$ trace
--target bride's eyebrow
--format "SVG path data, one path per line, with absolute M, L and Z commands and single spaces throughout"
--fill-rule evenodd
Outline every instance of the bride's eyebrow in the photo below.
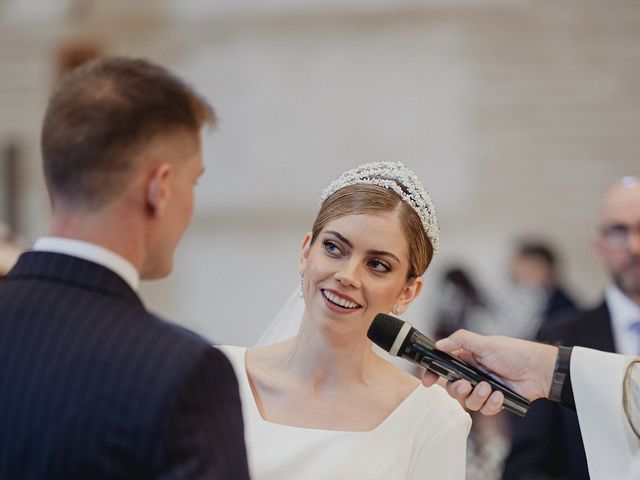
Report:
M 399 263 L 401 263 L 400 259 L 394 254 L 390 252 L 379 250 L 370 250 L 366 252 L 371 255 L 380 256 L 386 256 L 391 257 Z M 339 233 L 335 231 L 327 231 L 324 233 L 332 235 L 336 237 L 350 248 L 353 248 L 353 244 L 345 237 Z
M 330 234 L 336 237 L 341 241 L 347 245 L 348 247 L 353 248 L 353 244 L 345 237 L 339 233 L 335 231 L 327 231 L 324 233 Z
M 400 259 L 397 256 L 390 252 L 385 251 L 373 250 L 369 250 L 367 253 L 371 255 L 380 256 L 385 256 L 392 257 L 396 262 L 401 263 Z

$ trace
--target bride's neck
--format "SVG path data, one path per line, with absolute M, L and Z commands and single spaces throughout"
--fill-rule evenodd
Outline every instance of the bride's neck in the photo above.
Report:
M 298 334 L 292 341 L 285 368 L 292 374 L 299 377 L 305 381 L 310 382 L 317 388 L 336 386 L 356 381 L 365 382 L 376 360 L 376 356 L 371 349 L 371 344 L 364 335 L 360 338 L 346 338 L 336 335 L 330 336 L 318 331 L 304 322 Z

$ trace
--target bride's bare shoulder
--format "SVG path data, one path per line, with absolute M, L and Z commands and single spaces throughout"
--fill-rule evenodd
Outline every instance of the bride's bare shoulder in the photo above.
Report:
M 281 366 L 284 358 L 289 347 L 287 341 L 261 347 L 247 350 L 245 360 L 247 373 L 253 382 L 262 386 L 282 386 L 286 383 L 287 377 Z
M 275 367 L 287 353 L 290 349 L 290 340 L 289 340 L 265 346 L 246 350 L 246 362 L 252 366 L 263 369 L 269 369 Z

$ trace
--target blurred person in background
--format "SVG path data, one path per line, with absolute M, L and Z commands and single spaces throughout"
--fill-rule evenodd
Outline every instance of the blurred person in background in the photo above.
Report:
M 459 329 L 472 329 L 486 318 L 488 306 L 484 294 L 468 270 L 461 266 L 452 266 L 444 271 L 438 286 L 437 303 L 435 307 L 435 339 L 447 337 Z M 466 476 L 467 480 L 496 480 L 500 478 L 504 459 L 509 449 L 508 425 L 503 414 L 493 417 L 486 417 L 472 412 L 472 424 L 467 443 L 467 469 Z
M 436 338 L 445 337 L 461 328 L 486 334 L 508 335 L 528 339 L 535 338 L 540 327 L 568 315 L 576 314 L 576 304 L 561 285 L 557 255 L 549 245 L 541 241 L 523 240 L 517 244 L 509 265 L 509 282 L 504 289 L 487 289 L 492 295 L 482 292 L 465 269 L 453 268 L 446 271 L 442 279 L 436 312 Z M 469 436 L 467 452 L 468 458 L 467 475 L 468 479 L 497 479 L 501 477 L 505 459 L 509 453 L 511 442 L 512 430 L 517 429 L 521 418 L 505 413 L 489 418 L 474 414 L 472 428 Z
M 444 270 L 438 286 L 437 304 L 435 308 L 435 338 L 445 337 L 462 328 L 469 328 L 469 319 L 477 310 L 486 308 L 484 297 L 468 270 L 459 266 L 454 266 Z
M 534 339 L 542 325 L 576 311 L 575 303 L 560 285 L 557 263 L 557 256 L 550 247 L 542 243 L 527 240 L 519 243 L 509 263 L 507 284 L 501 288 L 487 289 L 488 293 L 485 310 L 476 309 L 468 321 L 468 330 L 487 335 L 504 335 L 526 339 Z
M 580 346 L 610 352 L 617 352 L 628 355 L 638 355 L 640 351 L 640 184 L 637 177 L 624 177 L 608 190 L 602 203 L 598 224 L 598 229 L 593 242 L 599 257 L 610 277 L 610 283 L 606 288 L 603 302 L 595 308 L 568 319 L 551 322 L 542 329 L 538 336 L 539 340 L 571 346 Z M 519 419 L 513 433 L 513 446 L 505 465 L 504 480 L 538 478 L 542 479 L 567 478 L 580 480 L 589 478 L 586 458 L 576 414 L 548 401 L 542 400 L 533 405 L 524 419 Z
M 575 314 L 577 310 L 576 303 L 561 282 L 557 255 L 549 245 L 543 242 L 523 241 L 518 246 L 511 262 L 511 278 L 514 283 L 530 287 L 541 291 L 544 303 L 540 316 L 540 327 L 567 316 Z

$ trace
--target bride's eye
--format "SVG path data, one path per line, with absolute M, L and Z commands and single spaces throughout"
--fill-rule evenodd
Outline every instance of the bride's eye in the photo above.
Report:
M 374 270 L 378 272 L 385 273 L 391 271 L 391 267 L 387 264 L 386 263 L 379 260 L 372 260 L 369 262 L 369 266 Z
M 336 255 L 340 255 L 342 252 L 338 245 L 333 241 L 328 239 L 323 240 L 323 245 L 326 251 L 330 254 L 336 256 Z

